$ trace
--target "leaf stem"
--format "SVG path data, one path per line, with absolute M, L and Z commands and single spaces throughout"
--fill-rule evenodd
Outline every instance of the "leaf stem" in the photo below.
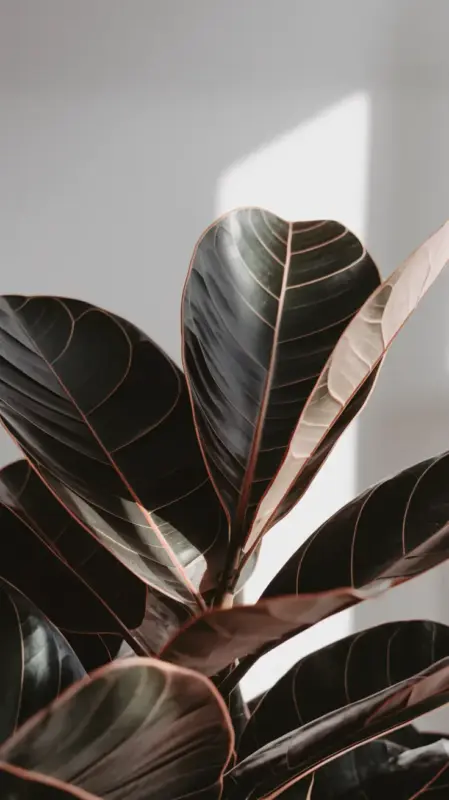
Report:
M 221 600 L 220 604 L 220 608 L 225 609 L 229 609 L 233 607 L 234 599 L 234 594 L 231 592 L 225 592 Z
M 235 550 L 230 550 L 223 574 L 221 582 L 217 592 L 216 601 L 215 605 L 220 608 L 231 608 L 233 605 L 236 585 L 240 574 L 241 558 L 241 549 L 240 547 Z

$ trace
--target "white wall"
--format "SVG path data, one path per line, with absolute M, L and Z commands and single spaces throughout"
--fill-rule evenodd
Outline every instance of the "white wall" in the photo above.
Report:
M 385 274 L 449 215 L 449 52 L 447 45 L 449 6 L 445 0 L 339 0 L 226 0 L 0 0 L 0 269 L 2 292 L 51 293 L 81 296 L 130 318 L 179 357 L 179 295 L 192 247 L 201 230 L 226 207 L 251 201 L 296 218 L 330 215 L 344 220 L 361 233 Z M 281 560 L 327 515 L 366 485 L 414 461 L 449 447 L 449 274 L 443 278 L 393 348 L 370 407 L 335 452 L 303 506 L 270 535 L 253 592 L 267 582 L 276 559 Z M 449 622 L 445 571 L 439 570 L 375 603 L 323 623 L 320 630 L 276 652 L 246 686 L 254 693 L 302 652 L 349 631 L 388 618 L 427 616 Z M 10 443 L 2 440 L 2 463 L 15 455 Z

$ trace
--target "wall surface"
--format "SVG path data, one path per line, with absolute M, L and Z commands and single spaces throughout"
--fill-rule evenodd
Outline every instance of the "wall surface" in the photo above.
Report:
M 2 292 L 63 294 L 82 297 L 129 317 L 179 359 L 179 299 L 190 253 L 201 230 L 218 214 L 241 203 L 260 204 L 291 218 L 337 217 L 362 236 L 385 275 L 449 215 L 449 51 L 447 47 L 449 4 L 443 0 L 339 0 L 226 0 L 38 0 L 0 0 L 0 271 Z M 404 466 L 449 447 L 449 273 L 444 276 L 393 346 L 370 406 L 338 446 L 303 504 L 268 537 L 258 574 L 249 590 L 255 597 L 278 565 L 323 519 L 367 485 Z M 425 616 L 449 622 L 447 572 L 444 568 L 354 612 L 343 614 L 273 653 L 249 678 L 246 693 L 256 693 L 301 654 L 345 633 L 386 619 Z M 4 464 L 16 455 L 12 444 L 1 439 L 1 460 Z

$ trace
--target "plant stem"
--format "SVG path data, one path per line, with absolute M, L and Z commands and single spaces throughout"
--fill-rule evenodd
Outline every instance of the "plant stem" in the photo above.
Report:
M 216 606 L 220 608 L 231 608 L 234 602 L 235 588 L 240 572 L 240 563 L 241 551 L 238 547 L 235 551 L 230 550 L 216 598 Z
M 228 609 L 232 608 L 234 601 L 234 594 L 231 592 L 225 592 L 221 600 L 220 604 L 220 608 L 224 609 Z

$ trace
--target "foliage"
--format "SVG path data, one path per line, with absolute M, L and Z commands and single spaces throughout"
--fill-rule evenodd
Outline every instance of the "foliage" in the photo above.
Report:
M 449 752 L 444 736 L 419 734 L 409 722 L 449 701 L 449 627 L 426 620 L 387 623 L 348 637 L 302 659 L 264 695 L 248 705 L 243 702 L 238 681 L 263 654 L 326 617 L 413 578 L 447 559 L 449 512 L 449 454 L 417 464 L 365 492 L 335 514 L 298 549 L 252 606 L 242 602 L 242 588 L 255 567 L 263 536 L 300 500 L 338 439 L 368 399 L 389 346 L 449 259 L 448 222 L 382 283 L 376 265 L 353 233 L 334 221 L 289 223 L 264 210 L 245 208 L 227 214 L 204 233 L 194 251 L 182 299 L 183 371 L 132 323 L 88 303 L 68 298 L 7 296 L 0 298 L 0 418 L 25 456 L 0 473 L 0 515 L 4 541 L 0 570 L 0 626 L 3 699 L 0 714 L 0 787 L 2 798 L 44 800 L 111 798 L 115 800 L 228 799 L 367 800 L 447 797 Z

